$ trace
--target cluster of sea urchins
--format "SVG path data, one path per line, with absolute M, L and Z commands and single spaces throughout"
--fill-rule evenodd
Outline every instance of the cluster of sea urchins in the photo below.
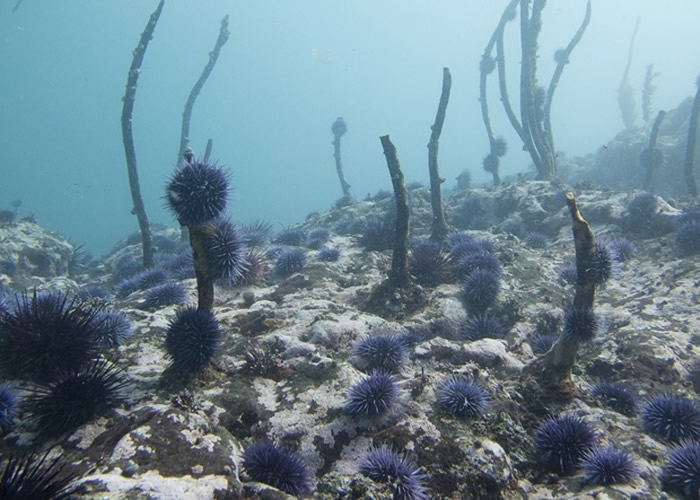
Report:
M 228 175 L 220 166 L 196 160 L 188 149 L 181 164 L 172 175 L 166 189 L 166 196 L 169 207 L 181 225 L 186 226 L 190 233 L 199 296 L 199 307 L 186 307 L 178 311 L 175 319 L 170 322 L 166 338 L 166 350 L 171 362 L 170 368 L 180 376 L 189 377 L 203 370 L 219 349 L 221 337 L 218 322 L 210 310 L 213 304 L 213 282 L 218 279 L 228 284 L 234 284 L 243 279 L 247 267 L 243 233 L 223 216 L 229 193 Z M 209 289 L 209 302 L 202 297 L 203 290 Z

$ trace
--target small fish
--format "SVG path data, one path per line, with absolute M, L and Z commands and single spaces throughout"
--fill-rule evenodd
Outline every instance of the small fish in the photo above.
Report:
M 607 150 L 608 149 L 608 145 L 607 144 L 603 144 L 602 147 Z

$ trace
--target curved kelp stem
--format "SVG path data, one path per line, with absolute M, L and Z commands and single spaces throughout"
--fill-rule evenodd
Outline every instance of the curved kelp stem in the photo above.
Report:
M 575 248 L 577 275 L 574 297 L 572 307 L 573 311 L 587 311 L 592 313 L 595 299 L 595 283 L 594 278 L 588 270 L 594 268 L 595 240 L 589 225 L 582 217 L 572 193 L 566 193 L 566 201 L 571 216 Z M 549 351 L 525 367 L 523 374 L 536 380 L 540 391 L 549 392 L 551 397 L 555 397 L 553 388 L 560 387 L 562 383 L 569 379 L 580 345 L 584 340 L 579 336 L 562 333 Z
M 209 138 L 206 145 L 205 150 L 203 157 L 203 162 L 208 163 L 213 149 L 213 139 Z
M 628 77 L 633 55 L 634 45 L 640 22 L 639 16 L 636 21 L 632 36 L 630 40 L 626 65 L 618 89 L 618 103 L 626 130 L 635 128 L 636 116 L 635 109 L 636 105 L 633 93 L 633 89 L 629 83 Z
M 391 271 L 389 275 L 389 283 L 396 287 L 402 287 L 409 284 L 408 261 L 407 257 L 408 251 L 409 213 L 408 197 L 403 174 L 399 162 L 396 149 L 388 134 L 380 138 L 392 182 L 397 207 L 396 226 Z
M 591 14 L 591 2 L 588 0 L 586 7 L 586 11 L 581 25 L 570 41 L 566 48 L 556 52 L 556 60 L 557 64 L 549 85 L 544 106 L 544 128 L 547 135 L 547 139 L 552 146 L 554 144 L 551 123 L 551 108 L 553 97 L 565 66 L 569 61 L 569 57 L 582 38 L 585 31 L 590 22 Z
M 686 150 L 684 175 L 690 196 L 694 198 L 698 198 L 698 191 L 694 176 L 694 170 L 696 147 L 698 124 L 698 119 L 700 112 L 700 75 L 697 80 L 697 91 L 692 106 L 688 129 L 687 149 Z
M 643 190 L 647 190 L 650 188 L 653 174 L 653 171 L 660 166 L 663 161 L 663 154 L 656 146 L 659 134 L 660 126 L 665 116 L 665 111 L 661 110 L 658 113 L 652 128 L 649 140 L 649 145 L 640 155 L 641 162 L 647 169 Z
M 218 36 L 214 48 L 209 54 L 209 59 L 197 81 L 191 91 L 186 102 L 183 112 L 180 141 L 177 157 L 177 161 L 179 162 L 183 153 L 189 144 L 190 122 L 194 103 L 212 71 L 218 59 L 221 49 L 228 40 L 230 33 L 228 29 L 229 21 L 228 14 L 222 19 Z
M 346 123 L 342 117 L 338 117 L 331 126 L 331 131 L 334 137 L 333 143 L 334 149 L 334 157 L 337 173 L 343 194 L 343 197 L 349 200 L 351 199 L 350 190 L 350 184 L 346 181 L 343 170 L 341 154 L 341 139 L 344 134 L 347 133 L 347 127 Z
M 490 153 L 491 158 L 499 158 L 496 154 L 496 140 L 491 123 L 489 113 L 487 93 L 487 76 L 492 73 L 496 66 L 496 61 L 492 55 L 494 47 L 497 41 L 501 41 L 499 56 L 502 57 L 502 43 L 504 27 L 507 22 L 515 18 L 515 8 L 520 0 L 512 0 L 503 12 L 498 24 L 486 46 L 479 65 L 480 75 L 480 102 L 482 117 L 489 141 Z M 500 185 L 500 178 L 498 170 L 498 161 L 492 165 L 492 174 L 494 185 Z M 504 106 L 509 107 L 510 103 L 504 103 Z M 508 99 L 506 88 L 505 99 Z M 505 85 L 505 78 L 502 83 Z
M 123 107 L 121 119 L 122 133 L 133 205 L 132 211 L 137 216 L 142 237 L 143 261 L 145 267 L 153 267 L 153 253 L 152 238 L 149 224 L 140 190 L 132 127 L 132 116 L 137 85 L 140 69 L 148 44 L 151 39 L 164 5 L 164 0 L 161 0 L 156 9 L 152 14 L 141 36 L 139 43 L 133 53 L 132 63 L 128 75 L 125 94 L 123 100 Z
M 431 201 L 433 217 L 432 221 L 431 238 L 439 241 L 443 239 L 449 231 L 444 214 L 441 195 L 441 184 L 445 180 L 439 177 L 438 158 L 439 139 L 445 119 L 446 110 L 450 94 L 452 80 L 449 68 L 443 68 L 443 81 L 441 95 L 435 121 L 431 128 L 431 136 L 427 147 L 429 152 L 428 158 L 431 190 Z

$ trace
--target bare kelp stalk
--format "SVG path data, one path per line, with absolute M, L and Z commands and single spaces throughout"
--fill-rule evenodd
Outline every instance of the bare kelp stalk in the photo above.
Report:
M 132 213 L 137 216 L 142 237 L 143 263 L 145 267 L 153 267 L 153 254 L 152 237 L 149 224 L 140 190 L 132 127 L 132 116 L 137 85 L 140 69 L 146 50 L 151 39 L 164 5 L 164 0 L 161 0 L 156 9 L 152 14 L 141 36 L 139 43 L 133 53 L 132 63 L 128 75 L 125 94 L 123 100 L 123 107 L 121 119 L 122 133 L 133 205 Z
M 449 68 L 445 67 L 443 70 L 443 81 L 441 95 L 435 121 L 431 128 L 431 136 L 427 147 L 429 152 L 428 159 L 430 177 L 431 195 L 431 201 L 433 217 L 432 221 L 431 238 L 439 241 L 443 239 L 449 231 L 445 218 L 441 195 L 441 184 L 445 180 L 439 176 L 438 159 L 439 138 L 441 133 L 445 118 L 447 105 L 449 100 L 452 80 Z
M 347 133 L 347 127 L 346 123 L 342 117 L 338 117 L 331 126 L 331 131 L 334 137 L 333 143 L 334 149 L 334 157 L 337 173 L 343 194 L 343 197 L 349 201 L 351 199 L 350 190 L 350 184 L 346 181 L 343 170 L 341 154 L 341 139 L 344 134 Z
M 226 43 L 230 35 L 228 28 L 229 22 L 229 18 L 227 14 L 222 19 L 218 36 L 214 48 L 209 54 L 209 59 L 204 68 L 199 78 L 193 87 L 186 102 L 183 112 L 180 141 L 177 156 L 177 162 L 180 162 L 182 155 L 189 145 L 190 122 L 194 104 L 200 92 L 212 71 L 218 59 L 221 49 Z M 208 154 L 204 154 L 208 159 Z
M 700 114 L 700 75 L 697 80 L 697 88 L 691 111 L 688 128 L 688 134 L 684 174 L 689 193 L 694 198 L 698 198 L 698 193 L 697 186 L 694 177 L 694 170 L 696 146 L 698 123 L 698 118 Z
M 656 147 L 661 124 L 665 116 L 665 111 L 660 110 L 657 115 L 650 135 L 648 147 L 643 150 L 640 155 L 641 164 L 646 167 L 646 177 L 643 187 L 644 191 L 650 188 L 654 170 L 662 165 L 664 159 L 662 151 Z

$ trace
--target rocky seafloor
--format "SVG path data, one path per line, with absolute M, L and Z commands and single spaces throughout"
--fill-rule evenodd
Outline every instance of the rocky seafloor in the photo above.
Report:
M 567 186 L 550 182 L 523 181 L 495 188 L 480 188 L 454 192 L 445 197 L 447 220 L 457 230 L 490 243 L 503 268 L 499 298 L 487 310 L 507 328 L 499 338 L 475 338 L 463 334 L 469 315 L 463 302 L 461 278 L 445 263 L 446 278 L 418 286 L 410 304 L 376 303 L 371 292 L 385 279 L 391 266 L 391 250 L 369 250 L 375 237 L 362 232 L 392 210 L 393 198 L 380 195 L 307 217 L 300 230 L 329 229 L 331 239 L 323 244 L 340 250 L 338 261 L 321 261 L 317 250 L 302 244 L 308 260 L 303 269 L 288 276 L 277 274 L 272 257 L 265 275 L 252 285 L 216 288 L 214 312 L 226 336 L 210 367 L 185 385 L 162 376 L 169 362 L 164 345 L 166 332 L 178 306 L 144 307 L 145 291 L 117 295 L 118 283 L 140 257 L 138 237 L 120 242 L 104 260 L 78 264 L 74 247 L 62 237 L 48 233 L 30 218 L 0 225 L 0 256 L 7 263 L 0 276 L 8 290 L 57 290 L 73 294 L 89 286 L 106 289 L 108 306 L 126 313 L 134 332 L 106 355 L 129 375 L 123 403 L 57 442 L 36 442 L 32 419 L 24 419 L 21 401 L 28 384 L 20 380 L 7 380 L 18 392 L 19 405 L 14 424 L 2 437 L 3 456 L 30 444 L 60 459 L 64 471 L 75 474 L 76 498 L 195 498 L 285 498 L 283 491 L 252 481 L 241 468 L 242 450 L 264 439 L 297 454 L 313 474 L 311 499 L 392 498 L 394 484 L 377 482 L 358 473 L 358 464 L 371 446 L 387 446 L 414 460 L 428 499 L 500 498 L 563 498 L 659 499 L 684 493 L 663 488 L 661 473 L 675 444 L 644 429 L 639 412 L 619 413 L 592 396 L 592 386 L 603 380 L 622 384 L 637 396 L 640 406 L 652 396 L 670 393 L 696 401 L 693 382 L 700 387 L 697 350 L 700 343 L 700 253 L 678 248 L 675 223 L 685 207 L 680 203 L 656 197 L 652 213 L 636 214 L 633 202 L 640 192 L 619 192 L 588 185 Z M 522 372 L 536 357 L 532 345 L 537 335 L 559 335 L 564 306 L 571 301 L 575 288 L 559 276 L 562 268 L 575 262 L 571 220 L 562 193 L 574 191 L 579 208 L 599 240 L 628 242 L 634 250 L 606 285 L 597 289 L 595 310 L 602 325 L 595 337 L 581 346 L 573 373 L 553 402 L 532 403 L 522 391 Z M 558 476 L 543 465 L 534 444 L 536 431 L 548 414 L 579 416 L 594 426 L 596 443 L 627 451 L 637 471 L 626 484 L 592 485 L 581 470 Z M 399 397 L 389 409 L 376 417 L 348 414 L 348 390 L 366 375 L 355 349 L 359 341 L 377 333 L 406 338 L 407 356 L 394 375 L 399 384 Z M 438 387 L 453 374 L 479 383 L 491 397 L 487 412 L 475 418 L 458 418 L 438 402 Z M 411 189 L 411 238 L 427 238 L 431 220 L 429 188 Z M 158 227 L 155 233 L 163 264 L 176 252 L 179 229 Z M 172 273 L 187 291 L 187 303 L 196 303 L 196 280 Z

